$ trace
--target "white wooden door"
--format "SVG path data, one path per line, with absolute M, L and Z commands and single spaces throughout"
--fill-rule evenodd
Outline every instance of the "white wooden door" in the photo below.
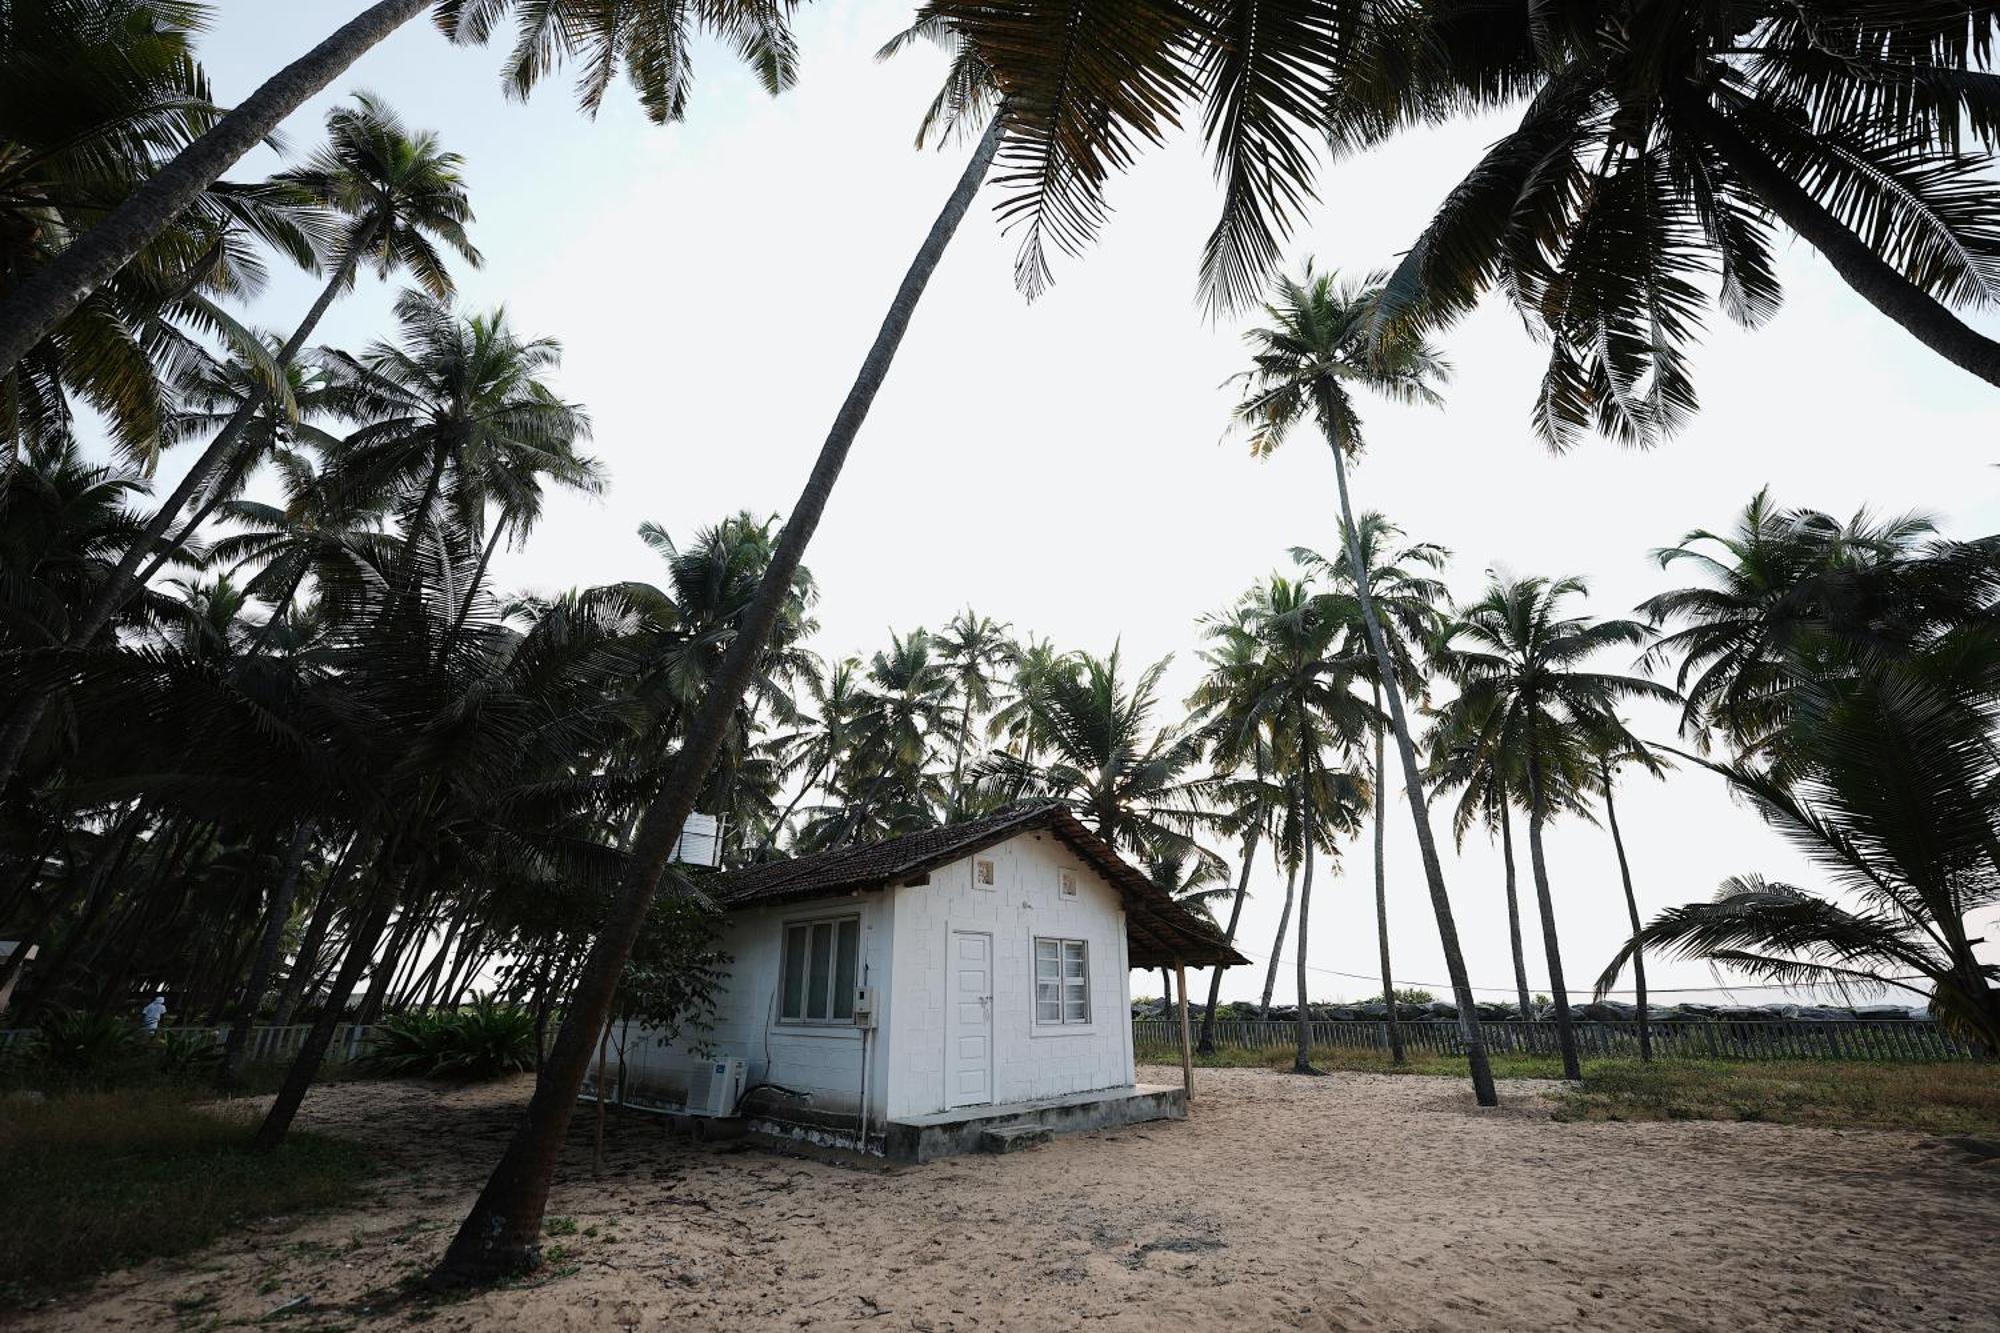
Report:
M 949 994 L 951 1010 L 947 1030 L 947 1105 L 952 1108 L 987 1104 L 992 1101 L 992 1019 L 993 997 L 992 937 L 987 933 L 953 932 L 951 938 Z

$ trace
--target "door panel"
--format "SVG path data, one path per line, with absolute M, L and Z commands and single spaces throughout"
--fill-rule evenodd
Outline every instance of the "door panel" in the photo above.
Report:
M 947 1107 L 986 1105 L 992 1101 L 992 1010 L 993 1004 L 992 937 L 986 933 L 952 932 L 950 956 L 950 1022 L 947 1037 Z

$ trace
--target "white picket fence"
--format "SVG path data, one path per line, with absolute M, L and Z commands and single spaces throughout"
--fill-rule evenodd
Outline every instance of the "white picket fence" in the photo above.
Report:
M 256 1026 L 251 1029 L 244 1055 L 245 1064 L 286 1063 L 297 1055 L 311 1029 L 309 1023 L 281 1026 Z M 366 1048 L 373 1028 L 365 1025 L 341 1024 L 336 1027 L 326 1057 L 327 1062 L 344 1062 L 358 1057 Z M 157 1033 L 210 1039 L 219 1049 L 226 1040 L 228 1029 L 224 1027 L 167 1026 L 159 1029 Z M 24 1051 L 36 1036 L 36 1029 L 0 1029 L 0 1057 Z

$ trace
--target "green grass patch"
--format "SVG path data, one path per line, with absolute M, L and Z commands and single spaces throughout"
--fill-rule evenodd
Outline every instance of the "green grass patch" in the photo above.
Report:
M 189 1089 L 147 1088 L 56 1095 L 39 1102 L 16 1096 L 0 1100 L 0 1285 L 0 1309 L 68 1283 L 144 1259 L 194 1250 L 248 1219 L 330 1206 L 350 1198 L 371 1169 L 363 1150 L 345 1141 L 295 1131 L 275 1154 L 254 1154 L 248 1146 L 255 1118 L 226 1116 L 201 1108 Z
M 1647 1066 L 1634 1060 L 1587 1062 L 1583 1087 L 1559 1092 L 1558 1120 L 1732 1120 L 1827 1126 L 1908 1129 L 1944 1134 L 2000 1133 L 2000 1066 L 1993 1063 L 1771 1062 L 1659 1061 Z
M 1947 1062 L 1937 1063 L 1659 1060 L 1648 1065 L 1632 1058 L 1585 1060 L 1582 1087 L 1560 1086 L 1555 1118 L 1567 1121 L 1730 1120 L 1847 1127 L 1910 1129 L 1943 1134 L 1988 1134 L 2000 1132 L 2000 1063 Z M 1386 1052 L 1315 1047 L 1311 1060 L 1318 1070 L 1464 1078 L 1467 1066 L 1461 1057 L 1413 1052 L 1405 1066 L 1393 1066 Z M 1198 1067 L 1292 1069 L 1295 1052 L 1287 1050 L 1224 1050 L 1194 1059 Z M 1560 1079 L 1561 1065 L 1554 1055 L 1495 1055 L 1492 1067 L 1497 1078 Z M 1178 1065 L 1178 1049 L 1141 1043 L 1136 1052 L 1140 1063 Z

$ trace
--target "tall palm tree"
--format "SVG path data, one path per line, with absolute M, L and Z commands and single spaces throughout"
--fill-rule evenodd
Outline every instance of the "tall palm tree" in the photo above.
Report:
M 1234 943 L 1258 850 L 1267 837 L 1275 813 L 1286 796 L 1275 776 L 1268 728 L 1244 716 L 1252 704 L 1252 691 L 1245 687 L 1261 658 L 1262 648 L 1255 630 L 1256 608 L 1266 592 L 1262 587 L 1253 590 L 1224 611 L 1204 618 L 1209 646 L 1201 651 L 1208 670 L 1187 702 L 1191 711 L 1201 718 L 1200 732 L 1207 743 L 1216 777 L 1215 822 L 1218 831 L 1240 839 L 1238 878 L 1225 937 Z M 1213 1029 L 1224 968 L 1213 969 L 1202 1021 L 1199 1050 L 1213 1052 Z M 1289 919 L 1291 896 L 1289 890 L 1280 924 Z
M 482 261 L 463 229 L 472 216 L 461 176 L 462 158 L 439 148 L 435 134 L 410 131 L 382 101 L 361 92 L 352 108 L 342 106 L 327 114 L 327 142 L 301 166 L 273 178 L 341 220 L 330 253 L 331 274 L 314 303 L 270 359 L 269 375 L 285 375 L 337 298 L 351 289 L 362 266 L 370 267 L 384 280 L 405 269 L 436 299 L 448 299 L 454 286 L 439 246 L 440 242 L 474 267 Z M 252 382 L 199 457 L 151 518 L 152 541 L 127 555 L 134 571 L 143 558 L 168 555 L 156 545 L 192 498 L 208 489 L 210 502 L 179 535 L 185 542 L 200 519 L 229 493 L 213 484 L 218 474 L 244 475 L 234 457 L 268 408 L 275 386 Z M 297 416 L 297 402 L 282 403 L 286 418 Z
M 1864 511 L 1845 521 L 1812 509 L 1779 509 L 1766 488 L 1753 497 L 1728 533 L 1694 529 L 1675 546 L 1654 553 L 1663 570 L 1691 566 L 1704 582 L 1659 594 L 1637 608 L 1666 631 L 1646 655 L 1650 667 L 1677 662 L 1675 681 L 1684 698 L 1681 733 L 1705 747 L 1713 733 L 1743 757 L 1780 758 L 1799 685 L 1817 678 L 1852 677 L 1872 658 L 1904 655 L 1961 625 L 1985 618 L 2000 581 L 1993 562 L 2000 540 L 1941 541 L 1932 520 L 1914 513 L 1877 521 Z
M 1925 996 L 1938 1020 L 1990 1055 L 2000 1051 L 2000 968 L 1978 958 L 1969 917 L 2000 902 L 2000 866 L 1994 855 L 1996 769 L 1988 710 L 1966 704 L 1992 695 L 1995 683 L 1992 622 L 1987 618 L 1907 657 L 1880 662 L 1857 678 L 1805 682 L 1796 687 L 1797 743 L 1807 777 L 1776 776 L 1768 763 L 1694 761 L 1714 772 L 1825 873 L 1845 902 L 1747 874 L 1726 880 L 1714 901 L 1668 909 L 1628 941 L 1597 981 L 1600 994 L 1615 984 L 1626 960 L 1645 950 L 1703 959 L 1771 983 L 1831 989 L 1892 988 Z
M 1616 812 L 1615 789 L 1619 768 L 1632 764 L 1657 777 L 1664 775 L 1665 762 L 1643 743 L 1637 743 L 1621 728 L 1597 736 L 1593 747 L 1595 763 L 1594 794 L 1601 797 L 1619 868 L 1633 941 L 1628 955 L 1633 965 L 1636 1015 L 1642 1063 L 1652 1060 L 1652 1051 L 1643 945 L 1638 942 L 1644 932 L 1634 889 L 1630 866 Z
M 945 821 L 963 817 L 965 810 L 965 766 L 975 715 L 984 716 L 994 709 L 999 672 L 1013 660 L 1016 650 L 1007 626 L 977 614 L 969 607 L 954 616 L 944 630 L 932 639 L 941 662 L 953 680 L 959 701 L 959 721 L 953 741 L 953 758 Z
M 397 302 L 398 342 L 378 342 L 358 356 L 336 351 L 326 355 L 325 370 L 345 414 L 361 424 L 345 441 L 329 483 L 338 494 L 351 497 L 392 497 L 401 526 L 406 583 L 415 576 L 414 551 L 427 539 L 443 541 L 448 526 L 469 538 L 495 491 L 519 497 L 545 478 L 582 490 L 595 485 L 595 468 L 575 453 L 576 444 L 589 436 L 589 420 L 583 409 L 559 398 L 540 377 L 558 368 L 562 349 L 553 339 L 523 339 L 509 327 L 504 309 L 464 316 L 428 293 L 410 291 Z M 449 598 L 452 612 L 473 595 L 492 549 L 488 543 L 465 591 Z
M 538 1237 L 557 1156 L 625 964 L 642 930 L 667 859 L 725 740 L 730 722 L 790 597 L 791 583 L 846 459 L 909 325 L 915 307 L 992 164 L 1006 116 L 1002 111 L 986 129 L 902 281 L 773 551 L 772 559 L 682 739 L 671 767 L 641 816 L 630 847 L 629 866 L 577 974 L 558 1035 L 524 1120 L 432 1276 L 438 1282 L 484 1282 L 536 1262 Z
M 802 674 L 810 714 L 801 717 L 798 729 L 785 741 L 784 776 L 799 782 L 790 801 L 774 822 L 765 847 L 767 851 L 784 834 L 802 802 L 836 770 L 855 743 L 856 721 L 862 708 L 862 665 L 858 657 L 848 656 L 835 661 L 825 670 L 810 669 Z
M 949 717 L 954 675 L 927 632 L 919 628 L 907 635 L 891 634 L 890 646 L 871 655 L 863 675 L 862 689 L 852 724 L 854 740 L 838 783 L 846 803 L 830 841 L 837 844 L 899 836 L 935 824 L 943 796 L 932 763 L 944 738 L 952 729 Z
M 292 112 L 343 74 L 354 62 L 428 8 L 442 31 L 456 42 L 483 43 L 510 10 L 518 10 L 520 32 L 506 74 L 509 90 L 523 96 L 574 51 L 588 52 L 589 67 L 578 81 L 579 102 L 593 114 L 621 68 L 637 88 L 642 106 L 656 123 L 683 116 L 690 76 L 689 47 L 698 29 L 720 37 L 742 55 L 774 94 L 794 81 L 797 66 L 788 24 L 791 7 L 758 0 L 726 0 L 668 20 L 639 0 L 619 0 L 586 6 L 497 0 L 376 0 L 192 139 L 102 219 L 0 299 L 0 380 L 11 374 L 20 357 L 169 228 L 240 158 L 273 135 Z M 184 0 L 152 0 L 148 9 L 192 13 Z
M 156 508 L 141 539 L 128 550 L 78 625 L 78 635 L 87 640 L 144 581 L 137 572 L 150 557 L 156 568 L 193 534 L 200 518 L 228 498 L 230 487 L 214 485 L 218 473 L 247 474 L 231 463 L 266 410 L 273 390 L 292 387 L 287 371 L 335 299 L 350 288 L 364 263 L 386 278 L 395 268 L 408 266 L 437 299 L 450 295 L 451 281 L 437 245 L 442 244 L 473 265 L 481 260 L 463 231 L 471 215 L 460 174 L 461 158 L 441 150 L 432 134 L 413 134 L 381 103 L 363 93 L 353 108 L 341 107 L 328 114 L 328 143 L 302 166 L 281 179 L 283 187 L 342 218 L 333 249 L 332 273 L 312 306 L 263 370 L 266 383 L 252 386 L 172 492 Z M 0 733 L 0 787 L 5 787 L 42 709 L 41 699 L 18 700 Z M 163 540 L 192 499 L 206 490 L 210 497 L 202 513 L 162 549 Z M 282 403 L 286 417 L 296 416 L 296 403 Z
M 1459 609 L 1443 633 L 1438 665 L 1459 688 L 1459 696 L 1443 709 L 1446 730 L 1488 751 L 1509 756 L 1526 777 L 1530 863 L 1536 891 L 1565 1077 L 1575 1081 L 1581 1074 L 1543 845 L 1547 819 L 1572 802 L 1589 777 L 1591 737 L 1624 736 L 1617 706 L 1630 699 L 1675 700 L 1673 692 L 1648 679 L 1593 670 L 1589 662 L 1605 650 L 1643 645 L 1650 635 L 1643 623 L 1617 619 L 1598 621 L 1565 614 L 1564 602 L 1587 591 L 1582 579 L 1505 578 L 1489 574 L 1489 586 L 1480 600 Z
M 1384 637 L 1403 691 L 1422 707 L 1428 693 L 1428 676 L 1421 654 L 1442 624 L 1448 596 L 1443 583 L 1434 576 L 1449 561 L 1449 550 L 1431 542 L 1396 546 L 1403 532 L 1377 511 L 1363 512 L 1353 542 L 1343 541 L 1341 554 L 1332 560 L 1308 548 L 1294 548 L 1293 557 L 1306 568 L 1324 571 L 1338 589 L 1350 591 L 1359 585 L 1348 566 L 1349 545 L 1360 552 Z M 1374 799 L 1374 877 L 1379 959 L 1393 1064 L 1404 1064 L 1405 1056 L 1391 971 L 1385 867 L 1385 827 L 1387 792 L 1386 731 L 1380 685 L 1363 626 L 1357 616 L 1350 617 L 1352 647 L 1342 649 L 1364 659 L 1358 673 L 1370 680 L 1371 698 L 1376 712 L 1371 777 Z
M 2000 123 L 1985 72 L 2000 14 L 1905 3 L 1776 7 L 1756 1 L 1614 0 L 1552 13 L 1529 1 L 1437 0 L 1418 6 L 1199 9 L 1127 4 L 1031 11 L 974 0 L 928 0 L 923 15 L 956 23 L 1023 110 L 1010 139 L 1007 211 L 1024 233 L 1017 280 L 1031 293 L 1048 282 L 1047 246 L 1074 253 L 1102 224 L 1106 183 L 1147 142 L 1161 141 L 1194 99 L 1223 185 L 1223 216 L 1203 253 L 1203 290 L 1217 309 L 1246 306 L 1281 257 L 1283 240 L 1312 198 L 1322 145 L 1342 152 L 1375 144 L 1399 130 L 1463 113 L 1524 105 L 1519 121 L 1451 194 L 1392 279 L 1388 314 L 1434 321 L 1460 313 L 1497 284 L 1554 344 L 1536 422 L 1557 440 L 1588 424 L 1631 438 L 1675 428 L 1695 406 L 1682 351 L 1700 330 L 1703 279 L 1714 278 L 1729 316 L 1753 327 L 1771 315 L 1779 295 L 1769 251 L 1774 220 L 1814 247 L 1861 297 L 1958 366 L 2000 384 L 2000 342 L 1968 326 L 1955 311 L 1979 308 L 2000 292 L 2000 235 L 1991 157 Z
M 203 556 L 202 566 L 235 569 L 257 566 L 245 589 L 266 601 L 272 609 L 258 637 L 258 646 L 268 645 L 295 609 L 300 592 L 309 578 L 322 587 L 350 583 L 385 555 L 382 505 L 337 494 L 327 484 L 323 470 L 305 449 L 291 449 L 273 460 L 283 492 L 282 506 L 249 499 L 227 501 L 219 508 L 222 517 L 234 530 L 212 542 Z M 345 595 L 328 598 L 330 606 L 353 605 L 350 587 Z
M 74 443 L 65 440 L 28 450 L 20 461 L 0 471 L 0 589 L 0 651 L 56 648 L 73 639 L 74 625 L 112 571 L 116 558 L 142 526 L 131 502 L 144 493 L 145 481 L 127 469 L 88 463 Z M 143 615 L 149 608 L 143 605 L 128 609 Z
M 1455 846 L 1462 850 L 1466 833 L 1476 824 L 1484 826 L 1490 837 L 1498 837 L 1502 852 L 1504 892 L 1519 1015 L 1524 1023 L 1535 1017 L 1525 960 L 1512 817 L 1518 793 L 1526 784 L 1517 774 L 1518 759 L 1485 742 L 1488 718 L 1469 708 L 1454 710 L 1448 718 L 1440 718 L 1426 741 L 1431 754 L 1427 775 L 1431 779 L 1433 800 L 1454 789 L 1462 789 L 1451 820 Z
M 1149 860 L 1144 871 L 1153 884 L 1170 898 L 1198 915 L 1213 920 L 1214 904 L 1232 892 L 1224 881 L 1217 863 L 1209 858 L 1191 859 L 1175 854 Z M 1171 1014 L 1174 995 L 1173 973 L 1163 965 L 1162 970 L 1164 1015 Z
M 1360 421 L 1350 389 L 1365 388 L 1397 400 L 1431 402 L 1447 369 L 1429 347 L 1414 337 L 1373 338 L 1369 328 L 1379 288 L 1372 283 L 1338 285 L 1332 275 L 1315 273 L 1309 264 L 1300 279 L 1280 279 L 1265 309 L 1267 323 L 1247 334 L 1254 367 L 1240 378 L 1246 393 L 1233 416 L 1249 433 L 1253 451 L 1263 456 L 1279 446 L 1295 424 L 1309 417 L 1319 429 L 1332 455 L 1343 530 L 1365 633 L 1376 665 L 1398 751 L 1428 888 L 1459 1013 L 1478 1104 L 1497 1105 L 1497 1096 L 1428 814 L 1424 788 L 1389 645 L 1375 604 L 1366 561 L 1354 545 L 1359 532 L 1345 474 L 1349 455 L 1362 447 Z
M 1426 119 L 1445 104 L 1496 103 L 1532 91 L 1520 120 L 1452 191 L 1391 280 L 1388 315 L 1455 316 L 1496 285 L 1551 339 L 1551 359 L 1537 399 L 1536 426 L 1554 443 L 1588 427 L 1631 441 L 1652 438 L 1680 427 L 1697 404 L 1684 353 L 1702 329 L 1705 280 L 1717 278 L 1723 311 L 1746 328 L 1763 324 L 1781 300 L 1770 248 L 1774 220 L 1818 251 L 1857 294 L 1934 351 L 1990 383 L 2000 384 L 2000 344 L 1959 317 L 2000 296 L 2000 191 L 1989 172 L 1997 125 L 1981 69 L 2000 16 L 1893 4 L 1869 10 L 1823 3 L 1781 10 L 1747 0 L 1708 6 L 1677 0 L 1619 0 L 1549 22 L 1529 3 L 1494 8 L 1450 0 L 1406 12 L 1405 31 L 1386 38 L 1406 67 L 1389 123 Z
M 1190 866 L 1219 867 L 1218 859 L 1194 840 L 1195 831 L 1207 822 L 1211 779 L 1197 774 L 1202 749 L 1199 737 L 1154 722 L 1159 685 L 1171 659 L 1155 662 L 1133 679 L 1124 675 L 1122 652 L 1116 646 L 1105 658 L 1079 652 L 1040 685 L 1029 703 L 1047 745 L 1044 761 L 1030 766 L 1002 755 L 997 761 L 1004 772 L 1018 768 L 1024 794 L 1062 799 L 1107 842 L 1145 861 L 1177 858 Z
M 203 6 L 182 0 L 13 0 L 0 15 L 0 242 L 0 299 L 50 261 L 219 116 L 193 49 L 193 34 L 204 22 Z M 314 267 L 325 227 L 306 201 L 279 185 L 217 182 L 202 192 L 118 274 L 25 346 L 22 360 L 0 378 L 0 441 L 8 458 L 68 431 L 77 401 L 90 405 L 120 453 L 150 470 L 162 445 L 160 434 L 175 405 L 175 380 L 202 353 L 193 331 L 244 343 L 246 334 L 211 298 L 255 296 L 266 274 L 254 240 L 307 267 Z

